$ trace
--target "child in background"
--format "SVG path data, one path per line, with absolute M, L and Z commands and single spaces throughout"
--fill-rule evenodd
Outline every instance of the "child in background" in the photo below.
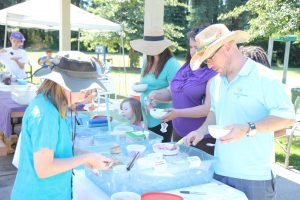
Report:
M 143 127 L 143 119 L 142 114 L 141 105 L 140 101 L 133 98 L 126 98 L 121 102 L 120 107 L 121 111 L 121 115 L 131 121 L 132 124 L 138 126 Z

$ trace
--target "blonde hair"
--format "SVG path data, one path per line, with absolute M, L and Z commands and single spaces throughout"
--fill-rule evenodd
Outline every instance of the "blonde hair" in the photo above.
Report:
M 43 93 L 46 99 L 48 99 L 52 102 L 59 112 L 62 118 L 66 117 L 67 108 L 68 106 L 68 102 L 67 97 L 66 97 L 62 87 L 55 82 L 47 79 L 45 79 L 39 88 L 37 92 L 37 94 Z
M 127 102 L 129 103 L 132 109 L 133 115 L 133 119 L 131 119 L 131 121 L 134 125 L 134 123 L 138 123 L 142 122 L 143 119 L 142 114 L 141 104 L 139 100 L 132 98 L 127 98 L 123 100 L 120 105 L 120 109 L 122 109 L 123 104 Z

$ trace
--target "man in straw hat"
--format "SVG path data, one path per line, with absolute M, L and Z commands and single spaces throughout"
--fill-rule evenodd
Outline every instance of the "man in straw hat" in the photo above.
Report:
M 133 49 L 147 55 L 146 61 L 142 67 L 142 73 L 140 82 L 148 85 L 146 90 L 141 95 L 141 103 L 143 108 L 146 108 L 143 113 L 144 115 L 143 119 L 144 119 L 149 129 L 150 130 L 164 137 L 163 142 L 171 142 L 172 130 L 173 130 L 171 121 L 161 123 L 161 120 L 153 117 L 149 114 L 149 109 L 153 104 L 151 99 L 147 96 L 151 91 L 169 87 L 170 82 L 174 77 L 180 66 L 172 54 L 169 48 L 172 44 L 172 42 L 164 37 L 163 25 L 164 9 L 164 0 L 145 0 L 144 27 L 144 38 L 131 41 L 130 44 Z M 164 103 L 156 103 L 155 107 L 160 109 L 171 108 L 172 104 L 169 102 Z
M 245 42 L 249 39 L 249 35 L 243 31 L 229 31 L 225 25 L 221 24 L 215 24 L 206 28 L 195 37 L 199 48 L 197 54 L 192 58 L 191 65 L 195 70 L 201 63 L 206 61 L 209 67 L 219 72 L 221 75 L 214 78 L 211 85 L 211 109 L 205 122 L 199 129 L 188 134 L 184 139 L 185 144 L 190 145 L 195 145 L 202 139 L 209 129 L 209 125 L 218 125 L 224 129 L 229 130 L 228 134 L 217 139 L 215 150 L 216 161 L 214 178 L 220 181 L 244 192 L 249 199 L 257 200 L 260 199 L 275 199 L 276 193 L 274 176 L 272 171 L 272 167 L 274 163 L 274 131 L 282 129 L 293 124 L 295 116 L 293 106 L 282 85 L 279 81 L 273 78 L 272 71 L 264 66 L 247 58 L 238 50 L 237 43 Z
M 95 62 L 84 54 L 79 52 L 61 52 L 56 59 L 52 69 L 48 68 L 43 68 L 34 75 L 37 77 L 43 78 L 44 80 L 38 90 L 36 98 L 29 105 L 25 112 L 22 123 L 22 133 L 20 151 L 19 165 L 17 174 L 11 196 L 11 200 L 26 199 L 49 199 L 53 200 L 68 199 L 72 200 L 72 169 L 77 167 L 83 164 L 94 169 L 108 169 L 112 160 L 97 153 L 90 153 L 77 156 L 73 156 L 73 146 L 75 126 L 69 124 L 67 118 L 67 108 L 79 98 L 84 96 L 84 91 L 103 87 L 97 76 Z M 30 183 L 30 187 L 24 183 Z M 71 126 L 73 130 L 71 133 Z

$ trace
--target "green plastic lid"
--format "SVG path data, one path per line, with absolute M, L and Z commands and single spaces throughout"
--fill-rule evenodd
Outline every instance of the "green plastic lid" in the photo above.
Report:
M 136 139 L 142 139 L 146 137 L 144 133 L 142 132 L 144 131 L 128 131 L 130 132 L 126 132 L 126 135 L 131 138 Z

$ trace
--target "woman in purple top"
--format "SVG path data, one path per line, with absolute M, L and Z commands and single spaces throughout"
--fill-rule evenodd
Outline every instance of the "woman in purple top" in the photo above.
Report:
M 173 141 L 177 141 L 192 131 L 197 129 L 203 124 L 210 109 L 210 95 L 209 90 L 211 79 L 218 73 L 210 69 L 205 64 L 195 71 L 192 71 L 189 64 L 191 57 L 196 51 L 197 48 L 195 38 L 198 33 L 207 26 L 201 26 L 188 33 L 189 43 L 189 51 L 186 57 L 186 63 L 182 66 L 173 79 L 168 89 L 156 90 L 150 93 L 148 96 L 156 101 L 163 102 L 172 101 L 173 105 L 173 108 L 165 109 L 168 113 L 162 120 L 166 122 L 172 120 L 174 130 L 173 131 Z M 196 147 L 207 152 L 208 153 L 213 155 L 215 139 L 209 136 L 198 143 Z

